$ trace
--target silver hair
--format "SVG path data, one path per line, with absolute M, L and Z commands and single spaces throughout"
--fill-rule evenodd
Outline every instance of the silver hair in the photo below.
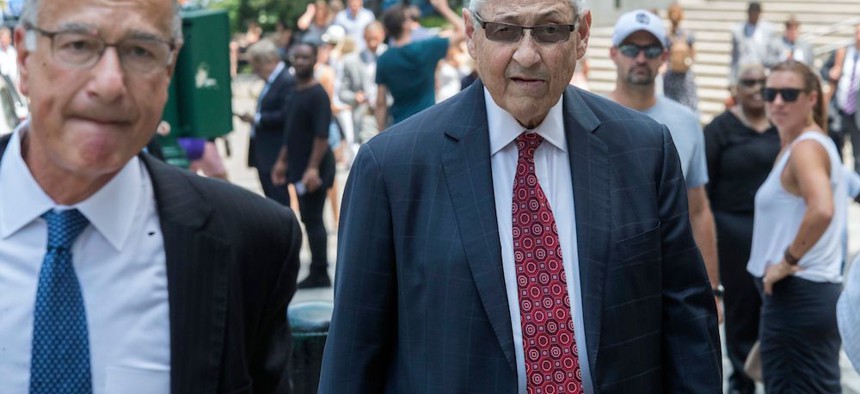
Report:
M 266 63 L 271 62 L 277 63 L 280 59 L 280 54 L 276 45 L 271 39 L 266 38 L 259 41 L 248 48 L 246 54 L 250 62 L 257 62 L 257 61 Z
M 567 0 L 570 4 L 575 14 L 575 20 L 579 20 L 582 15 L 588 8 L 586 0 Z M 470 13 L 474 14 L 478 12 L 485 4 L 489 0 L 470 0 L 469 5 L 469 9 Z M 472 19 L 473 23 L 475 27 L 478 27 L 478 23 L 473 17 Z
M 34 26 L 38 26 L 38 12 L 40 4 L 40 0 L 25 0 L 23 4 L 19 25 L 23 25 L 28 24 Z M 178 0 L 172 0 L 173 8 L 173 15 L 171 27 L 171 38 L 178 44 L 183 41 L 181 11 L 181 7 L 177 1 Z

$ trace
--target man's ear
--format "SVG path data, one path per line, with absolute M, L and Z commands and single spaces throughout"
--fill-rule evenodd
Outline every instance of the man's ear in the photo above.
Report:
M 475 44 L 474 35 L 476 30 L 472 18 L 471 12 L 467 8 L 463 8 L 462 13 L 465 31 L 467 45 L 467 49 L 470 55 L 473 59 L 477 59 L 477 50 Z
M 577 44 L 577 60 L 581 59 L 585 54 L 588 46 L 590 35 L 590 28 L 592 21 L 592 16 L 590 10 L 585 10 L 582 14 L 580 22 L 576 33 L 578 36 L 579 40 Z
M 180 40 L 178 40 L 175 44 L 175 53 L 173 57 L 173 60 L 168 68 L 167 73 L 168 73 L 168 77 L 172 77 L 175 71 L 176 66 L 180 51 L 183 46 L 184 41 Z
M 28 63 L 29 57 L 35 49 L 36 45 L 36 34 L 28 34 L 26 30 L 23 27 L 19 26 L 14 29 L 13 36 L 14 45 L 17 50 L 17 63 L 19 71 L 19 89 L 23 95 L 28 96 L 29 85 L 28 82 L 29 74 Z

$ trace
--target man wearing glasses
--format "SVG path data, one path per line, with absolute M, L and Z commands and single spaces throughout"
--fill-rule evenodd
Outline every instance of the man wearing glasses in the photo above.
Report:
M 0 294 L 0 380 L 5 391 L 19 393 L 229 393 L 251 390 L 268 393 L 289 391 L 288 360 L 291 339 L 284 311 L 295 290 L 301 235 L 295 218 L 286 208 L 228 184 L 195 176 L 161 163 L 140 151 L 156 131 L 167 96 L 167 89 L 182 42 L 181 22 L 176 4 L 170 0 L 33 0 L 25 2 L 20 26 L 14 32 L 22 90 L 30 99 L 31 118 L 0 143 Z
M 592 17 L 582 1 L 550 0 L 477 0 L 463 13 L 469 53 L 475 59 L 480 80 L 458 95 L 400 123 L 366 143 L 359 152 L 345 190 L 339 241 L 334 311 L 323 362 L 320 393 L 719 393 L 721 388 L 719 342 L 713 294 L 689 224 L 685 188 L 679 160 L 668 130 L 644 115 L 568 85 L 578 59 L 585 55 Z
M 687 107 L 656 92 L 655 81 L 658 76 L 660 66 L 665 63 L 669 55 L 667 48 L 668 43 L 663 22 L 656 14 L 643 10 L 635 10 L 622 15 L 617 21 L 612 38 L 613 45 L 610 49 L 610 57 L 615 63 L 617 76 L 615 90 L 609 93 L 609 98 L 617 103 L 644 113 L 668 128 L 679 156 L 686 185 L 690 219 L 695 240 L 704 260 L 720 316 L 722 291 L 720 285 L 714 220 L 705 188 L 708 181 L 707 165 L 704 147 L 704 135 L 696 113 Z

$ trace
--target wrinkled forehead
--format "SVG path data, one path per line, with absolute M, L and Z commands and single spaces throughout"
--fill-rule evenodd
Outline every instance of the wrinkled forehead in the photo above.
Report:
M 41 27 L 54 30 L 69 26 L 87 26 L 97 30 L 101 33 L 118 33 L 125 36 L 130 32 L 139 32 L 166 37 L 171 37 L 174 14 L 174 0 L 41 0 L 36 11 L 37 22 Z
M 478 11 L 485 20 L 500 20 L 523 23 L 554 18 L 561 18 L 568 21 L 572 21 L 575 15 L 571 0 L 487 0 L 480 7 Z

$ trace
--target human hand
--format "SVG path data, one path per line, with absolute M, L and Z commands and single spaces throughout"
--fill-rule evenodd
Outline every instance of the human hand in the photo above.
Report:
M 802 269 L 798 266 L 794 265 L 789 265 L 783 258 L 779 264 L 769 266 L 766 271 L 765 275 L 763 279 L 764 291 L 766 295 L 772 295 L 773 285 L 788 276 L 798 272 Z
M 363 91 L 359 91 L 355 93 L 355 99 L 358 104 L 362 104 L 366 102 L 367 100 L 367 98 L 364 92 Z
M 840 79 L 842 72 L 842 67 L 838 65 L 833 67 L 829 70 L 828 76 L 830 81 L 837 81 Z
M 306 186 L 308 193 L 312 193 L 318 189 L 322 186 L 322 181 L 319 175 L 318 169 L 314 168 L 308 168 L 303 175 L 302 179 L 302 183 Z
M 316 11 L 315 3 L 311 2 L 312 3 L 307 4 L 306 11 L 306 13 L 309 13 L 314 14 Z
M 274 165 L 271 171 L 271 179 L 272 183 L 276 186 L 281 186 L 286 184 L 286 180 L 287 164 L 281 160 L 277 160 Z
M 245 114 L 238 115 L 239 119 L 245 122 L 250 124 L 254 123 L 254 116 L 249 113 L 243 113 Z

